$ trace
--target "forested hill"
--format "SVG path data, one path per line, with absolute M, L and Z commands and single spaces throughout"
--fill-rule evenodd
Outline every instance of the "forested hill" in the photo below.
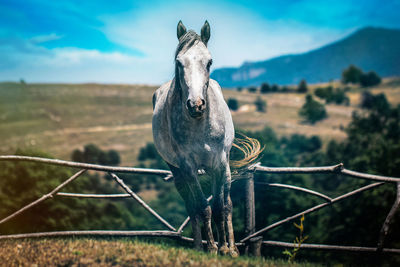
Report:
M 325 82 L 334 79 L 339 79 L 343 70 L 351 64 L 358 66 L 365 71 L 369 71 L 373 70 L 382 76 L 393 76 L 400 75 L 400 29 L 391 29 L 368 27 L 359 30 L 347 37 L 341 40 L 303 54 L 286 55 L 259 62 L 247 62 L 237 68 L 224 68 L 216 69 L 210 76 L 215 79 L 224 87 L 231 87 L 255 85 L 259 85 L 263 82 L 282 84 L 297 84 L 300 80 L 305 79 L 310 83 Z

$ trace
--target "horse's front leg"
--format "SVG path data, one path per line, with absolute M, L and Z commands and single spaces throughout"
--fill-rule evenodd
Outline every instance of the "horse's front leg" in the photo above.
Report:
M 182 197 L 184 198 L 187 210 L 191 219 L 192 228 L 194 237 L 194 244 L 197 249 L 201 248 L 202 239 L 201 235 L 200 226 L 200 221 L 203 221 L 206 236 L 207 244 L 207 249 L 212 253 L 216 254 L 218 250 L 215 244 L 211 224 L 212 211 L 210 206 L 202 191 L 197 175 L 197 169 L 193 171 L 194 168 L 189 168 L 179 169 L 175 168 L 174 177 L 176 172 L 180 174 L 175 177 L 175 184 Z
M 207 250 L 213 254 L 217 254 L 218 250 L 218 249 L 215 243 L 212 231 L 211 222 L 212 215 L 212 211 L 210 205 L 208 205 L 200 211 L 204 212 L 203 213 L 204 225 L 206 235 L 207 245 Z
M 226 175 L 226 179 L 224 185 L 224 206 L 226 217 L 226 222 L 228 233 L 229 253 L 232 257 L 236 257 L 239 256 L 239 251 L 236 246 L 235 243 L 233 226 L 232 221 L 232 212 L 233 208 L 231 199 L 230 195 L 231 181 L 231 174 L 229 164 L 228 166 L 227 164 L 225 173 Z
M 214 177 L 213 182 L 213 200 L 212 213 L 214 221 L 216 224 L 218 232 L 218 245 L 220 254 L 225 255 L 229 254 L 229 249 L 227 245 L 225 226 L 226 216 L 224 201 L 224 190 L 225 176 L 221 170 L 216 171 L 208 171 Z
M 188 185 L 191 189 L 193 195 L 195 206 L 195 214 L 194 216 L 198 217 L 198 216 L 202 219 L 206 236 L 207 246 L 207 250 L 213 254 L 217 254 L 218 249 L 215 243 L 212 231 L 211 221 L 212 217 L 212 210 L 207 199 L 205 197 L 202 191 L 201 187 L 197 178 L 197 174 L 193 177 L 189 177 L 190 181 Z
M 229 193 L 228 196 L 225 201 L 226 202 L 225 209 L 226 207 L 227 218 L 226 222 L 228 230 L 229 254 L 233 257 L 235 257 L 239 256 L 239 251 L 235 244 L 234 233 L 232 221 L 232 203 Z

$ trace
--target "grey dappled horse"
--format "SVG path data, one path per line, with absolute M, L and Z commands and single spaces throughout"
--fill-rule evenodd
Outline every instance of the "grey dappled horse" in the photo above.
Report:
M 175 76 L 173 80 L 162 85 L 153 95 L 153 106 L 154 110 L 152 123 L 155 146 L 162 157 L 168 164 L 173 174 L 176 187 L 185 202 L 186 208 L 191 219 L 195 248 L 200 249 L 202 245 L 200 223 L 203 222 L 206 236 L 208 250 L 213 253 L 217 253 L 218 249 L 214 241 L 211 225 L 212 214 L 218 230 L 219 253 L 238 257 L 238 251 L 235 245 L 232 221 L 232 203 L 230 197 L 231 175 L 229 164 L 229 153 L 234 140 L 234 128 L 230 111 L 224 100 L 220 86 L 215 80 L 209 78 L 212 61 L 211 55 L 207 47 L 207 43 L 210 37 L 210 27 L 207 20 L 202 28 L 200 36 L 190 29 L 188 32 L 180 20 L 177 29 L 177 35 L 179 42 L 175 55 Z M 211 187 L 213 198 L 211 208 L 201 188 L 198 177 L 198 170 L 203 170 L 212 178 Z M 227 229 L 229 248 L 227 245 L 225 225 Z

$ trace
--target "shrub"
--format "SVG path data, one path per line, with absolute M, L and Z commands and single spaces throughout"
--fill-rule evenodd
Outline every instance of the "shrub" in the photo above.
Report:
M 304 227 L 303 222 L 305 218 L 303 213 L 302 216 L 300 220 L 300 224 L 298 224 L 294 223 L 294 225 L 298 230 L 299 228 L 299 236 L 296 237 L 294 241 L 295 246 L 292 250 L 291 253 L 287 248 L 283 253 L 283 254 L 288 256 L 288 262 L 292 264 L 294 261 L 296 257 L 296 256 L 300 250 L 301 246 L 302 245 L 304 241 L 308 239 L 308 236 L 303 236 L 304 231 Z
M 256 110 L 259 112 L 266 112 L 267 110 L 267 105 L 266 101 L 262 100 L 262 98 L 261 97 L 257 97 L 256 101 L 254 103 L 256 107 Z
M 324 119 L 328 116 L 327 115 L 324 105 L 314 100 L 310 94 L 309 93 L 306 97 L 306 101 L 304 105 L 302 107 L 299 112 L 299 115 L 305 119 L 309 123 L 313 124 L 320 120 Z
M 239 106 L 238 100 L 234 98 L 229 98 L 227 102 L 227 104 L 230 110 L 234 111 L 238 110 Z
M 237 87 L 237 91 L 240 92 L 242 92 L 243 88 L 241 87 Z

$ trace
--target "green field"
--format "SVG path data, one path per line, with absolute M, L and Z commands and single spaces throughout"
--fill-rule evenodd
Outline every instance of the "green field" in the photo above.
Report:
M 122 160 L 122 165 L 132 166 L 137 163 L 136 159 L 140 148 L 152 140 L 151 127 L 152 106 L 151 97 L 156 87 L 141 85 L 67 84 L 34 84 L 0 83 L 0 154 L 14 154 L 17 148 L 24 149 L 38 149 L 49 153 L 57 158 L 69 160 L 72 151 L 89 143 L 93 143 L 104 149 L 115 149 L 120 153 Z M 280 135 L 286 135 L 296 133 L 321 136 L 323 140 L 338 139 L 345 139 L 345 133 L 341 130 L 341 126 L 346 126 L 350 121 L 352 112 L 357 109 L 361 89 L 353 88 L 348 94 L 351 100 L 350 106 L 327 105 L 328 119 L 313 125 L 303 124 L 297 112 L 304 102 L 304 94 L 290 93 L 283 93 L 265 94 L 260 96 L 268 103 L 267 113 L 260 113 L 255 111 L 254 101 L 259 94 L 250 93 L 245 90 L 241 92 L 224 90 L 225 99 L 232 97 L 238 99 L 241 106 L 240 110 L 232 113 L 236 129 L 253 130 L 260 129 L 267 125 L 271 127 Z M 384 92 L 391 103 L 396 104 L 400 103 L 400 85 L 397 79 L 386 79 L 382 85 L 371 89 L 373 93 Z M 320 85 L 312 85 L 310 91 Z
M 189 249 L 162 244 L 152 244 L 139 241 L 132 241 L 128 239 L 70 239 L 40 239 L 22 240 L 0 241 L 0 262 L 9 266 L 178 266 L 258 266 L 267 266 L 272 267 L 277 266 L 320 266 L 318 265 L 303 263 L 305 264 L 294 263 L 290 264 L 283 260 L 268 260 L 260 257 L 256 258 L 242 257 L 233 259 L 228 256 L 214 256 L 207 253 L 199 252 Z

